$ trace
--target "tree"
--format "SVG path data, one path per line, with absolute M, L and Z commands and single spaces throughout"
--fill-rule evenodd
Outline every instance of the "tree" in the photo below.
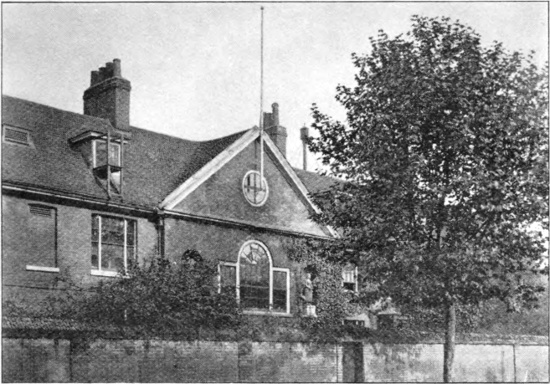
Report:
M 548 175 L 547 158 L 548 102 L 547 67 L 542 71 L 533 64 L 532 55 L 506 51 L 500 42 L 483 48 L 478 34 L 470 28 L 449 19 L 412 16 L 412 31 L 391 39 L 382 31 L 371 42 L 371 52 L 363 56 L 352 54 L 353 63 L 358 70 L 355 87 L 338 86 L 336 98 L 347 110 L 347 124 L 332 119 L 313 106 L 314 128 L 319 136 L 310 140 L 309 147 L 320 156 L 329 173 L 346 181 L 312 197 L 323 211 L 314 217 L 319 222 L 332 225 L 342 233 L 342 239 L 329 245 L 333 258 L 358 263 L 369 273 L 368 278 L 377 288 L 361 295 L 366 304 L 388 297 L 401 308 L 422 309 L 445 314 L 444 381 L 451 382 L 457 310 L 468 311 L 491 299 L 512 300 L 525 306 L 536 305 L 537 294 L 543 288 L 521 281 L 521 276 L 540 273 L 545 251 L 543 233 L 548 230 Z M 543 231 L 529 231 L 532 223 L 541 223 Z

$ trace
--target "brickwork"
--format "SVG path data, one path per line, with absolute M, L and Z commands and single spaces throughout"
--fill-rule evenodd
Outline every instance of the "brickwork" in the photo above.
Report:
M 528 381 L 537 382 L 548 382 L 548 345 L 538 345 L 520 346 L 512 344 L 504 344 L 498 345 L 493 342 L 489 344 L 456 344 L 454 369 L 455 381 L 462 382 L 524 382 Z M 388 344 L 374 343 L 363 345 L 364 381 L 369 382 L 389 381 L 396 382 L 441 382 L 443 378 L 443 344 Z M 344 367 L 344 379 L 350 375 Z
M 40 339 L 8 339 L 4 338 L 2 341 L 2 382 L 70 382 L 70 342 L 66 340 Z
M 292 243 L 290 238 L 261 231 L 257 231 L 235 228 L 220 228 L 213 225 L 168 218 L 165 223 L 166 229 L 166 254 L 169 259 L 175 260 L 181 256 L 186 249 L 196 249 L 203 257 L 213 260 L 236 262 L 240 248 L 247 240 L 257 240 L 266 245 L 272 257 L 274 267 L 290 268 L 290 307 L 291 313 L 296 312 L 296 288 L 300 283 L 302 270 L 299 266 L 291 263 L 287 256 L 288 250 Z
M 442 364 L 443 352 L 441 344 L 362 344 L 362 361 L 357 360 L 362 343 L 346 343 L 341 345 L 297 343 L 258 342 L 174 341 L 150 340 L 107 340 L 25 339 L 3 338 L 2 369 L 2 381 L 8 382 L 267 382 L 440 382 L 442 378 Z M 494 345 L 476 345 L 458 345 L 455 363 L 456 382 L 548 382 L 548 346 Z
M 52 267 L 56 267 L 54 260 L 50 260 L 50 266 L 46 261 L 41 258 L 39 245 L 42 239 L 29 236 L 33 218 L 29 208 L 30 201 L 8 196 L 2 196 L 2 253 L 3 257 L 2 270 L 2 276 L 3 284 L 8 285 L 22 285 L 31 286 L 39 288 L 48 288 L 52 286 L 53 279 L 54 275 L 50 273 L 38 272 L 26 272 L 26 265 L 39 265 Z M 48 204 L 48 206 L 55 207 L 52 205 Z
M 85 286 L 96 284 L 102 279 L 110 279 L 91 275 L 91 225 L 92 213 L 99 213 L 109 215 L 114 214 L 72 206 L 40 202 L 14 196 L 4 195 L 2 199 L 3 212 L 2 219 L 2 252 L 3 262 L 2 281 L 4 289 L 3 300 L 12 300 L 22 303 L 36 303 L 48 295 L 48 289 L 64 288 L 56 282 L 56 277 L 67 276 L 76 283 Z M 38 203 L 55 209 L 57 216 L 57 232 L 56 236 L 57 248 L 57 264 L 46 265 L 40 262 L 41 255 L 29 254 L 27 244 L 36 240 L 28 237 L 31 215 L 28 204 Z M 156 255 L 157 234 L 154 224 L 146 219 L 142 218 L 133 218 L 137 221 L 138 235 L 138 258 L 141 260 Z M 28 264 L 55 267 L 59 268 L 59 273 L 26 270 Z
M 242 192 L 242 184 L 245 174 L 250 170 L 258 170 L 259 162 L 259 147 L 258 143 L 252 143 L 182 201 L 175 209 L 182 212 L 245 221 L 259 225 L 266 225 L 309 234 L 321 236 L 327 235 L 322 228 L 309 219 L 310 213 L 296 191 L 270 157 L 266 155 L 264 176 L 268 182 L 269 195 L 265 204 L 259 207 L 254 207 L 247 202 Z
M 239 343 L 239 381 L 244 382 L 336 382 L 338 359 L 335 345 L 324 345 L 293 343 Z

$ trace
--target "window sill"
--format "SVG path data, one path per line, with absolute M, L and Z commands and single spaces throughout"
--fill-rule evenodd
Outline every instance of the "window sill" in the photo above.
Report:
M 270 316 L 285 317 L 293 317 L 293 315 L 289 313 L 278 312 L 268 311 L 259 311 L 247 310 L 243 310 L 243 314 L 248 315 Z
M 59 273 L 60 271 L 61 270 L 57 267 L 46 267 L 42 266 L 26 265 L 26 270 L 29 271 L 47 272 L 54 273 Z
M 91 270 L 90 273 L 90 274 L 94 276 L 111 277 L 118 277 L 120 273 L 112 271 L 95 270 Z

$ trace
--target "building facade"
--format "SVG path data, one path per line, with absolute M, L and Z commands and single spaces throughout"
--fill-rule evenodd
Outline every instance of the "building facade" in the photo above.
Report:
M 302 267 L 290 261 L 288 255 L 295 238 L 331 239 L 338 235 L 330 228 L 318 225 L 309 219 L 316 209 L 308 194 L 328 188 L 334 180 L 291 167 L 286 158 L 286 129 L 280 125 L 278 105 L 273 103 L 272 112 L 264 113 L 265 134 L 260 145 L 260 130 L 256 127 L 216 140 L 196 142 L 165 135 L 132 126 L 129 114 L 131 83 L 122 77 L 120 60 L 116 59 L 91 74 L 90 87 L 83 93 L 84 114 L 73 113 L 13 97 L 3 96 L 2 129 L 2 214 L 3 299 L 38 305 L 45 295 L 56 289 L 57 276 L 64 273 L 79 284 L 89 285 L 113 278 L 125 270 L 132 260 L 140 262 L 152 257 L 164 257 L 175 261 L 187 250 L 196 249 L 203 257 L 218 261 L 220 268 L 220 283 L 233 289 L 246 313 L 292 316 L 299 311 L 299 299 L 304 273 Z M 354 277 L 347 274 L 346 284 L 354 284 Z

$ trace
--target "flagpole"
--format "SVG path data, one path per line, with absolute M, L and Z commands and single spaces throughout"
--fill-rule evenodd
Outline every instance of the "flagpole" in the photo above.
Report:
M 260 188 L 263 189 L 264 158 L 264 142 L 263 138 L 264 130 L 263 107 L 263 88 L 264 68 L 263 45 L 264 36 L 263 32 L 264 28 L 264 8 L 262 5 L 261 10 L 261 61 L 260 96 L 260 151 Z

